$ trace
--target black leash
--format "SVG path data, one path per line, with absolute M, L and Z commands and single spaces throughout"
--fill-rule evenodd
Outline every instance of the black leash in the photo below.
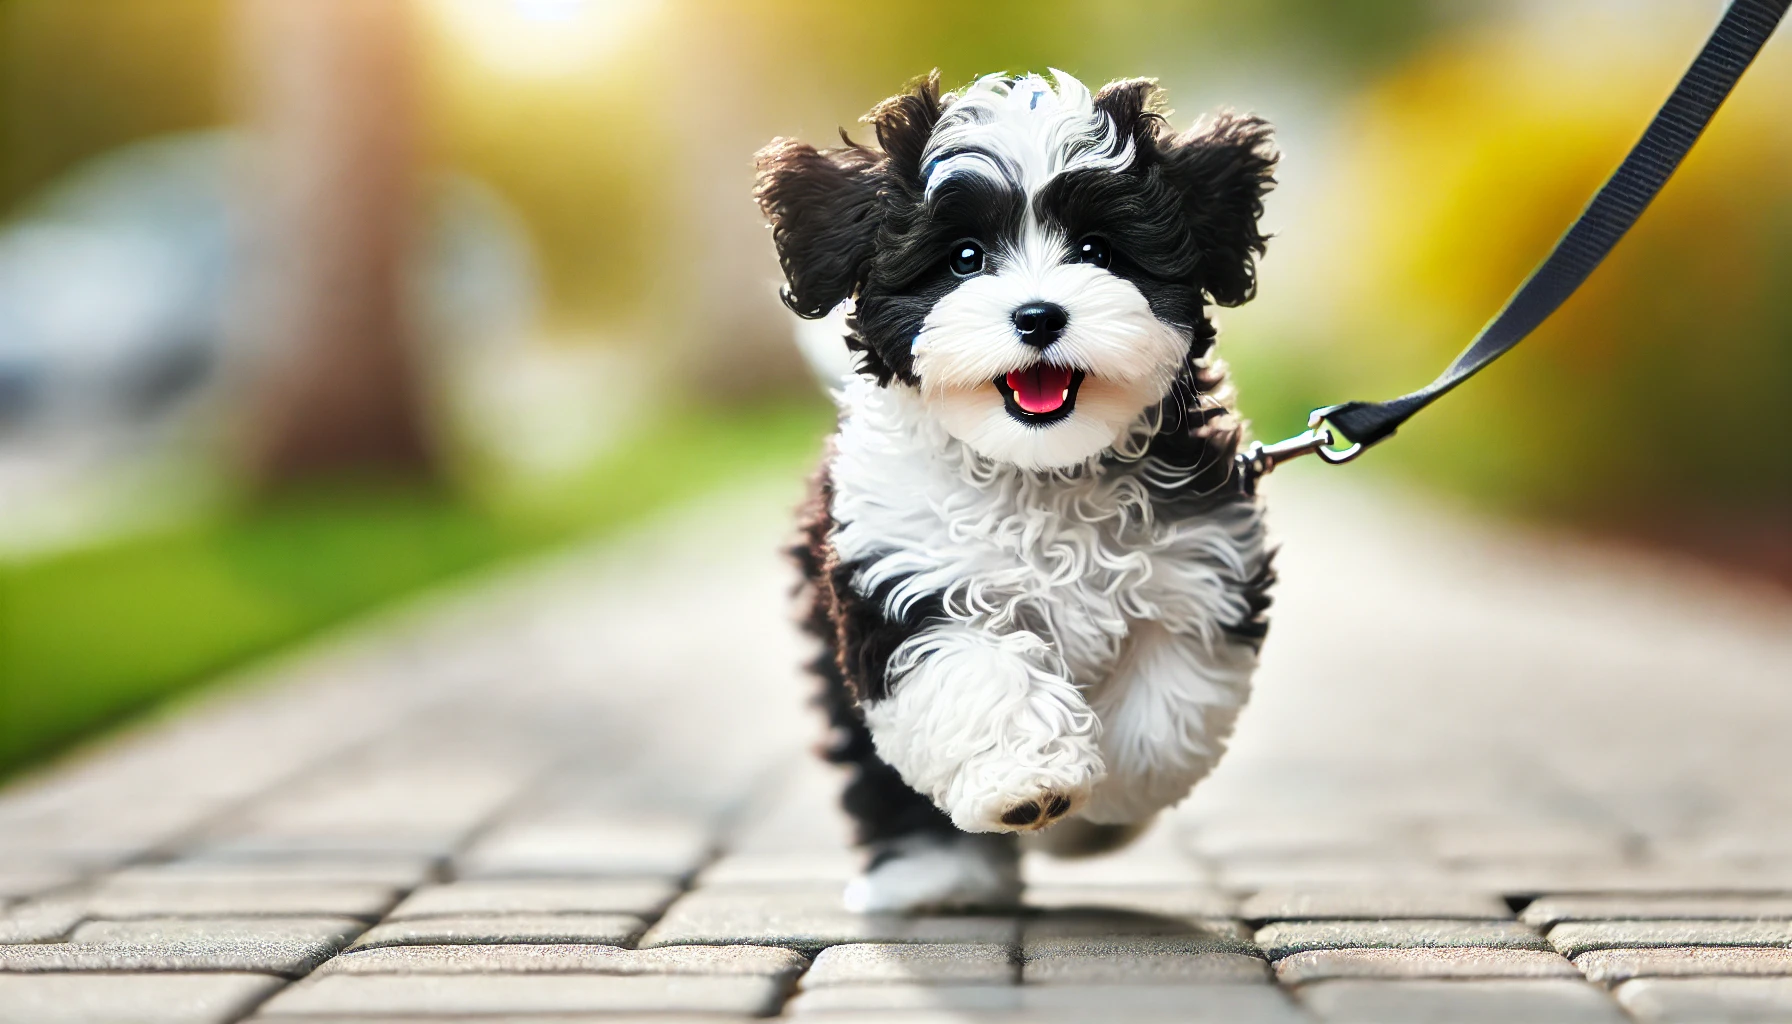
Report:
M 1666 183 L 1788 10 L 1792 0 L 1733 0 L 1706 44 L 1639 141 L 1546 258 L 1467 347 L 1431 384 L 1404 396 L 1381 402 L 1353 401 L 1314 410 L 1303 434 L 1268 446 L 1258 442 L 1237 456 L 1239 483 L 1247 492 L 1280 462 L 1313 452 L 1332 465 L 1350 461 L 1393 434 L 1405 421 L 1515 347 L 1565 302 L 1612 250 Z M 1334 449 L 1334 431 L 1351 445 Z

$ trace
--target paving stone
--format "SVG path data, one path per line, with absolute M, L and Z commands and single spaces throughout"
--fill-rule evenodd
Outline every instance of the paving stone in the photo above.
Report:
M 1685 837 L 1651 837 L 1650 848 L 1653 853 L 1664 858 L 1679 857 L 1696 861 L 1742 863 L 1762 860 L 1783 861 L 1792 855 L 1792 834 L 1781 824 L 1750 820 L 1742 830 Z
M 1614 993 L 1622 1005 L 1639 1020 L 1653 1024 L 1783 1024 L 1792 1018 L 1792 978 L 1645 978 L 1624 982 Z
M 572 944 L 540 945 L 519 944 L 473 945 L 391 946 L 352 951 L 333 957 L 315 973 L 380 974 L 588 973 L 618 975 L 688 975 L 719 976 L 738 975 L 792 978 L 809 962 L 800 954 L 783 948 L 755 946 L 692 946 L 634 950 L 602 945 Z
M 1589 980 L 1609 985 L 1640 977 L 1716 976 L 1792 976 L 1792 949 L 1781 947 L 1660 947 L 1645 949 L 1605 949 L 1589 951 L 1574 958 L 1573 963 Z
M 879 984 L 828 987 L 802 992 L 786 1006 L 786 1014 L 801 1019 L 839 1015 L 841 1020 L 934 1020 L 926 1011 L 978 1015 L 973 1019 L 984 1020 L 983 1014 L 1023 1014 L 1025 1020 L 1072 1020 L 1177 1021 L 1186 1024 L 1279 1024 L 1309 1020 L 1278 989 L 1267 985 L 1138 985 L 976 986 Z M 880 1012 L 905 1014 L 899 1018 L 856 1016 Z
M 580 944 L 625 945 L 641 933 L 646 923 L 632 915 L 600 914 L 513 914 L 509 915 L 466 915 L 451 917 L 435 917 L 382 923 L 368 930 L 353 946 L 357 949 L 396 945 L 491 944 Z
M 1204 885 L 1045 884 L 1028 886 L 1023 900 L 1028 907 L 1051 910 L 1078 908 L 1116 910 L 1175 917 L 1203 919 L 1230 919 L 1236 911 L 1236 901 L 1224 892 Z
M 1570 922 L 1559 924 L 1549 930 L 1549 941 L 1564 955 L 1572 958 L 1592 950 L 1620 947 L 1641 948 L 1687 946 L 1767 946 L 1792 944 L 1792 921 L 1683 920 L 1661 920 Z
M 1625 835 L 1606 828 L 1575 821 L 1489 821 L 1432 822 L 1428 824 L 1428 844 L 1439 857 L 1451 862 L 1492 862 L 1502 860 L 1530 860 L 1540 858 L 1561 858 L 1612 864 L 1624 859 L 1629 841 Z
M 133 820 L 107 821 L 108 813 L 119 813 L 116 808 L 46 816 L 0 823 L 0 860 L 62 867 L 82 873 L 102 870 L 145 856 L 149 851 L 178 837 L 198 822 L 179 806 L 170 806 L 151 819 L 141 817 L 145 812 L 140 808 L 133 812 L 139 817 Z
M 1417 851 L 1418 841 L 1408 828 L 1389 827 L 1367 815 L 1321 821 L 1306 817 L 1249 818 L 1238 815 L 1190 828 L 1182 838 L 1186 846 L 1202 856 L 1219 860 L 1273 859 L 1288 856 L 1402 857 Z
M 1478 920 L 1509 920 L 1514 916 L 1502 898 L 1491 893 L 1452 888 L 1389 884 L 1385 885 L 1318 888 L 1271 888 L 1260 891 L 1243 900 L 1237 915 L 1253 923 L 1286 920 L 1333 920 L 1407 918 Z
M 212 917 L 250 915 L 291 916 L 320 915 L 355 917 L 375 921 L 398 901 L 398 889 L 385 885 L 327 882 L 274 882 L 249 879 L 217 880 L 107 880 L 79 898 L 90 917 L 111 919 L 176 916 Z
M 1561 980 L 1435 981 L 1391 981 L 1337 980 L 1303 986 L 1300 999 L 1324 1021 L 1343 1024 L 1622 1024 L 1626 1017 L 1603 991 L 1580 981 Z
M 1023 876 L 1029 886 L 1068 885 L 1204 885 L 1210 883 L 1210 874 L 1203 863 L 1175 847 L 1163 830 L 1157 830 L 1116 854 L 1085 858 L 1055 858 L 1036 852 L 1026 852 L 1022 864 Z
M 58 899 L 49 899 L 18 904 L 0 913 L 0 943 L 29 943 L 58 941 L 70 933 L 87 915 L 81 903 Z
M 89 971 L 238 971 L 301 976 L 336 953 L 365 926 L 358 920 L 315 918 L 297 919 L 240 918 L 236 919 L 177 919 L 87 922 L 76 929 L 68 942 L 0 946 L 0 972 Z
M 233 860 L 261 860 L 285 862 L 316 861 L 354 862 L 392 858 L 425 860 L 435 863 L 443 862 L 462 846 L 465 840 L 464 830 L 457 829 L 435 834 L 418 834 L 370 832 L 357 835 L 221 835 L 208 838 L 186 849 L 189 855 L 204 859 Z
M 1314 949 L 1373 948 L 1482 947 L 1486 948 L 1550 950 L 1551 944 L 1531 929 L 1515 921 L 1470 922 L 1449 920 L 1412 919 L 1382 921 L 1280 922 L 1268 925 L 1256 932 L 1254 941 L 1272 961 L 1294 953 Z
M 1681 859 L 1675 860 L 1659 860 L 1631 866 L 1634 872 L 1648 874 L 1651 881 L 1646 885 L 1617 884 L 1606 888 L 1583 887 L 1580 891 L 1664 893 L 1718 893 L 1787 895 L 1792 889 L 1792 860 L 1782 859 L 1744 862 Z
M 234 1020 L 284 983 L 281 979 L 266 975 L 231 973 L 180 974 L 51 974 L 0 974 L 0 1024 L 220 1024 Z
M 833 882 L 842 887 L 861 870 L 862 855 L 844 850 L 822 852 L 734 853 L 723 856 L 701 871 L 697 884 L 701 888 L 717 888 L 729 886 L 765 886 L 783 884 L 810 886 L 822 881 Z
M 1223 888 L 1239 892 L 1256 891 L 1268 888 L 1297 888 L 1385 887 L 1402 884 L 1417 884 L 1434 887 L 1452 884 L 1454 877 L 1443 867 L 1427 860 L 1382 858 L 1290 857 L 1273 859 L 1259 858 L 1240 861 L 1221 861 L 1214 866 L 1216 882 Z
M 1570 961 L 1556 953 L 1533 950 L 1445 947 L 1441 948 L 1400 948 L 1313 949 L 1288 955 L 1275 963 L 1276 980 L 1287 985 L 1338 979 L 1373 979 L 1396 980 L 1429 979 L 1563 978 L 1577 979 L 1582 975 Z
M 1053 939 L 1110 939 L 1156 937 L 1182 937 L 1211 943 L 1215 949 L 1254 952 L 1249 930 L 1240 922 L 1231 919 L 1178 917 L 1132 911 L 1097 908 L 1074 907 L 1060 910 L 1036 911 L 1025 918 L 1023 924 L 1024 940 L 1030 943 Z
M 1526 906 L 1518 918 L 1541 929 L 1569 921 L 1676 919 L 1792 920 L 1792 897 L 1781 894 L 1664 894 L 1624 893 L 1620 894 L 1553 895 L 1539 897 Z
M 524 744 L 500 742 L 494 750 L 490 731 L 441 711 L 406 721 L 402 730 L 343 759 L 335 760 L 247 804 L 214 831 L 219 835 L 305 843 L 329 843 L 345 850 L 391 850 L 400 841 L 416 852 L 445 854 L 463 844 L 473 829 L 514 796 L 546 751 L 528 749 Z
M 1556 857 L 1527 860 L 1515 858 L 1495 862 L 1453 867 L 1451 877 L 1460 885 L 1508 894 L 1537 896 L 1553 892 L 1636 892 L 1705 891 L 1778 885 L 1745 877 L 1737 868 L 1723 865 L 1672 865 Z
M 643 1012 L 639 1013 L 582 1012 L 578 1013 L 529 1014 L 525 1019 L 511 1014 L 417 1014 L 365 1016 L 333 1013 L 325 1016 L 302 1015 L 297 1017 L 282 1014 L 274 1016 L 257 1015 L 248 1019 L 247 1024 L 274 1022 L 313 1024 L 524 1024 L 659 1024 L 745 1024 L 762 1018 L 741 1014 Z M 860 1020 L 857 1024 L 877 1024 Z
M 364 923 L 356 919 L 341 917 L 254 917 L 181 918 L 160 918 L 87 921 L 77 927 L 70 936 L 70 942 L 100 944 L 120 943 L 149 944 L 188 941 L 209 936 L 254 941 L 264 939 L 331 941 L 344 944 L 365 929 Z
M 805 990 L 829 986 L 883 983 L 979 985 L 1013 983 L 1018 977 L 1015 949 L 1003 944 L 953 944 L 855 943 L 828 947 L 820 952 L 801 982 Z
M 332 954 L 336 947 L 318 943 L 272 939 L 254 943 L 226 938 L 206 937 L 192 940 L 148 945 L 124 943 L 102 944 L 70 943 L 0 946 L 0 973 L 120 972 L 125 971 L 156 972 L 226 971 L 263 973 L 291 978 L 301 977 Z
M 38 896 L 45 892 L 75 881 L 79 876 L 79 872 L 73 868 L 49 865 L 33 866 L 0 863 L 0 907 L 19 899 Z
M 1016 918 L 995 916 L 861 915 L 844 910 L 839 889 L 828 887 L 777 887 L 761 890 L 738 888 L 693 891 L 673 903 L 663 918 L 648 931 L 639 944 L 643 948 L 673 945 L 776 945 L 809 951 L 846 943 L 1014 943 L 1020 927 Z
M 384 919 L 392 922 L 416 918 L 481 914 L 607 913 L 654 917 L 680 892 L 676 883 L 666 878 L 630 880 L 573 880 L 545 879 L 466 881 L 423 888 L 411 894 Z
M 359 1014 L 370 1015 L 604 1013 L 619 1012 L 769 1014 L 778 1006 L 787 984 L 783 979 L 761 976 L 711 976 L 544 974 L 327 974 L 300 982 L 277 995 L 262 1008 L 259 1016 L 272 1020 L 327 1014 Z
M 462 878 L 490 878 L 548 876 L 660 876 L 679 879 L 695 873 L 708 857 L 714 843 L 707 828 L 692 820 L 618 818 L 520 823 L 504 826 L 485 836 L 457 861 L 456 874 Z
M 1029 984 L 1220 984 L 1259 983 L 1269 981 L 1269 966 L 1253 951 L 1244 951 L 1236 941 L 1192 937 L 1125 937 L 1121 938 L 1028 938 L 1023 947 L 1022 979 Z
M 195 856 L 157 863 L 131 866 L 109 875 L 109 881 L 162 884 L 232 882 L 265 885 L 343 883 L 409 890 L 434 878 L 440 861 L 435 858 L 404 855 L 355 855 L 324 857 L 247 857 Z

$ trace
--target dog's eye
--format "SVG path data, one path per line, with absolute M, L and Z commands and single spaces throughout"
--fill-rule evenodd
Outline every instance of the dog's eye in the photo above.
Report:
M 1089 236 L 1080 241 L 1075 249 L 1077 262 L 1092 264 L 1104 269 L 1111 264 L 1111 253 L 1108 241 L 1098 236 Z
M 949 258 L 949 269 L 958 277 L 969 277 L 982 271 L 985 257 L 983 247 L 974 240 L 966 239 L 955 243 L 951 246 Z

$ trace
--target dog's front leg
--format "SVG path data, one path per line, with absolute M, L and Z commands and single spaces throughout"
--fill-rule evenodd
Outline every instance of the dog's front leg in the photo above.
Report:
M 889 694 L 863 707 L 879 755 L 897 769 L 907 783 L 931 798 L 961 830 L 976 832 L 1037 830 L 1078 809 L 1104 775 L 1099 721 L 1069 677 L 1060 658 L 1041 638 L 1030 632 L 1001 633 L 961 622 L 927 626 L 896 649 L 888 665 Z

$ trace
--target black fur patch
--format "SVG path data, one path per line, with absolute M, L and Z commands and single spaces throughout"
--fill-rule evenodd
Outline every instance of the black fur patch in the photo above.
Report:
M 786 306 L 804 318 L 820 318 L 853 294 L 862 278 L 880 220 L 877 207 L 883 177 L 882 156 L 853 144 L 822 152 L 805 143 L 780 138 L 758 153 L 759 179 L 754 195 L 773 228 L 773 238 L 787 282 L 781 294 Z
M 833 598 L 839 636 L 839 649 L 842 669 L 857 698 L 865 703 L 879 701 L 889 697 L 888 663 L 895 650 L 904 642 L 918 633 L 930 622 L 945 617 L 938 595 L 929 595 L 908 606 L 899 620 L 890 618 L 886 609 L 887 597 L 901 583 L 899 579 L 887 581 L 868 594 L 862 593 L 853 580 L 863 563 L 836 563 L 830 569 L 828 579 Z
M 946 265 L 952 242 L 965 238 L 1002 240 L 1017 237 L 1026 208 L 1023 194 L 982 177 L 961 177 L 944 183 L 927 203 L 921 204 L 918 191 L 912 205 L 895 204 L 880 232 L 865 287 L 860 292 L 851 325 L 862 344 L 896 378 L 912 384 L 917 382 L 912 371 L 912 342 L 932 308 L 962 282 Z
M 1171 393 L 1160 408 L 1161 427 L 1148 444 L 1144 458 L 1155 465 L 1145 480 L 1160 519 L 1178 519 L 1211 514 L 1225 504 L 1250 500 L 1233 486 L 1234 460 L 1243 438 L 1244 428 L 1230 404 L 1223 371 L 1215 365 L 1200 365 L 1191 360 L 1174 383 Z M 1165 469 L 1180 482 L 1174 488 L 1155 482 Z

